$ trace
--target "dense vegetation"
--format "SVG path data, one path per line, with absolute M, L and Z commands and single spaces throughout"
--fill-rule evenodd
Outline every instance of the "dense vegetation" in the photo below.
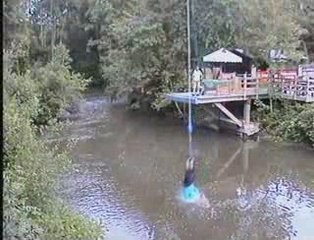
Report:
M 90 223 L 66 207 L 55 195 L 56 180 L 58 175 L 68 166 L 70 160 L 65 152 L 59 150 L 57 146 L 53 147 L 47 145 L 44 139 L 39 134 L 45 125 L 51 131 L 59 126 L 54 122 L 59 110 L 72 100 L 78 97 L 79 92 L 84 86 L 84 80 L 70 71 L 69 67 L 63 60 L 67 53 L 63 46 L 57 46 L 54 54 L 61 58 L 54 58 L 46 64 L 37 68 L 25 69 L 24 73 L 17 71 L 18 65 L 15 53 L 11 51 L 4 51 L 4 154 L 4 228 L 3 235 L 5 239 L 81 239 L 96 238 L 100 232 L 97 225 Z
M 278 141 L 285 140 L 304 143 L 312 145 L 314 148 L 314 104 L 301 104 L 294 101 L 284 100 L 277 100 L 272 104 L 274 105 L 271 110 L 270 106 L 260 101 L 256 101 L 256 108 L 255 117 L 264 125 L 265 129 L 270 135 L 274 140 Z
M 31 43 L 33 31 L 23 11 L 22 7 L 18 1 L 5 2 L 6 16 L 6 31 L 7 45 L 3 51 L 3 100 L 4 110 L 3 114 L 4 122 L 3 130 L 4 142 L 3 175 L 4 179 L 3 198 L 3 239 L 96 239 L 101 236 L 100 227 L 95 223 L 86 219 L 73 211 L 56 196 L 57 176 L 69 166 L 70 159 L 66 152 L 61 150 L 58 145 L 52 146 L 47 144 L 41 133 L 48 131 L 57 131 L 61 126 L 56 122 L 60 110 L 78 98 L 88 82 L 79 74 L 73 72 L 70 66 L 70 57 L 67 49 L 61 44 L 53 44 L 50 55 L 40 61 L 31 57 L 32 51 Z
M 64 239 L 86 239 L 99 237 L 99 230 L 97 226 L 71 211 L 54 196 L 55 178 L 70 162 L 65 152 L 47 145 L 41 137 L 41 130 L 48 127 L 52 129 L 58 126 L 56 122 L 59 112 L 80 96 L 80 92 L 87 86 L 103 87 L 108 95 L 115 97 L 127 94 L 133 98 L 139 107 L 158 110 L 169 107 L 169 103 L 162 98 L 164 92 L 186 88 L 186 65 L 187 61 L 186 36 L 186 18 L 185 1 L 175 0 L 35 0 L 5 0 L 3 4 L 4 8 L 4 71 L 4 196 L 4 235 L 6 239 Z M 240 47 L 248 51 L 258 60 L 267 61 L 267 51 L 272 48 L 281 48 L 297 62 L 301 56 L 306 56 L 310 62 L 314 60 L 314 8 L 312 0 L 272 0 L 266 1 L 250 0 L 192 0 L 192 53 L 195 63 L 205 52 L 222 47 Z M 295 141 L 314 143 L 314 111 L 312 105 L 301 105 L 277 101 L 272 110 L 264 103 L 260 103 L 258 107 L 259 116 L 267 129 L 276 136 Z

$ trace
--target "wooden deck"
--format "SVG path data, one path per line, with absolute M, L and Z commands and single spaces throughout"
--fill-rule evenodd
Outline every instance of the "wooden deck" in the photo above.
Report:
M 314 65 L 307 65 L 305 66 L 299 66 L 298 71 L 293 71 L 282 73 L 268 74 L 266 79 L 264 75 L 260 77 L 258 75 L 248 77 L 247 75 L 237 76 L 233 79 L 227 80 L 203 80 L 203 92 L 199 95 L 194 95 L 188 92 L 179 92 L 169 93 L 165 95 L 165 98 L 171 101 L 182 103 L 189 103 L 190 98 L 192 104 L 196 105 L 205 104 L 214 104 L 225 116 L 220 119 L 221 121 L 234 124 L 237 128 L 237 132 L 243 137 L 255 135 L 260 131 L 259 123 L 250 122 L 251 102 L 252 99 L 265 99 L 276 96 L 280 98 L 309 103 L 314 102 Z M 222 103 L 227 102 L 234 102 L 236 101 L 240 101 L 244 102 L 243 118 L 241 119 L 234 116 Z
M 239 79 L 232 80 L 224 81 L 213 88 L 207 91 L 202 95 L 195 96 L 188 92 L 184 92 L 170 93 L 165 95 L 167 100 L 183 103 L 188 103 L 191 95 L 191 102 L 196 105 L 203 104 L 237 101 L 245 101 L 249 99 L 265 99 L 270 97 L 270 95 L 286 99 L 310 103 L 310 102 L 314 102 L 314 77 L 306 76 L 294 79 L 288 78 L 281 78 L 275 79 L 265 84 L 266 83 L 259 84 L 259 80 L 255 78 Z
M 189 101 L 190 95 L 191 97 L 191 103 L 196 105 L 201 104 L 217 103 L 235 101 L 244 101 L 249 99 L 250 98 L 254 99 L 259 98 L 267 98 L 268 96 L 268 91 L 267 87 L 262 89 L 256 90 L 246 91 L 246 93 L 241 92 L 235 93 L 225 94 L 227 93 L 217 93 L 213 92 L 211 93 L 209 92 L 203 95 L 198 96 L 194 96 L 190 93 L 186 92 L 178 93 L 174 93 L 166 94 L 166 98 L 169 100 L 182 103 L 188 103 Z

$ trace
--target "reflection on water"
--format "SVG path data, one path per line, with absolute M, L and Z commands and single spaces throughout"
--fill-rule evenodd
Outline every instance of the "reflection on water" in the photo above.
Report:
M 187 136 L 182 122 L 172 119 L 127 112 L 121 104 L 110 105 L 103 98 L 92 97 L 81 103 L 81 115 L 68 130 L 65 134 L 67 138 L 78 138 L 78 143 L 73 152 L 75 169 L 63 177 L 62 195 L 74 208 L 88 216 L 102 220 L 107 239 L 213 239 L 217 240 L 222 239 L 314 239 L 314 205 L 314 158 L 313 151 L 294 147 L 285 147 L 269 143 L 243 143 L 236 137 L 221 134 L 202 129 L 198 129 L 194 137 L 194 152 L 200 160 L 196 163 L 197 183 L 209 202 L 210 208 L 204 208 L 196 204 L 186 204 L 178 199 L 178 193 L 182 185 L 188 142 Z

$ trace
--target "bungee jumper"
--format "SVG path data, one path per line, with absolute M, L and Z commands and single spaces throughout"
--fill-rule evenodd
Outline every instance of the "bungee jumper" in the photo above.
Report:
M 188 88 L 189 93 L 188 110 L 188 148 L 189 156 L 186 161 L 185 168 L 185 172 L 181 194 L 181 199 L 186 202 L 194 203 L 202 207 L 208 208 L 210 205 L 208 200 L 195 184 L 195 160 L 193 152 L 192 139 L 193 128 L 192 121 L 192 97 L 193 93 L 198 94 L 200 93 L 200 85 L 202 78 L 203 74 L 201 70 L 198 65 L 193 73 L 191 70 L 191 58 L 190 25 L 190 0 L 187 0 L 186 4 L 187 8 L 187 40 L 188 54 L 187 58 L 188 58 L 187 64 Z M 191 90 L 192 80 L 193 82 L 193 92 Z
M 186 161 L 184 181 L 183 180 L 182 199 L 185 201 L 190 202 L 194 202 L 198 199 L 200 195 L 200 190 L 194 185 L 195 177 L 195 168 L 194 166 L 195 160 L 193 156 L 192 145 L 192 134 L 193 130 L 192 121 L 192 104 L 191 79 L 192 75 L 191 68 L 191 54 L 190 31 L 190 0 L 187 0 L 187 31 L 188 53 L 188 67 L 187 71 L 188 79 L 188 89 L 189 93 L 188 112 L 188 124 L 189 148 L 189 157 Z M 194 72 L 194 77 L 196 81 L 193 81 L 194 85 L 194 92 L 197 85 L 197 80 L 200 80 L 201 76 L 198 72 Z
M 199 189 L 195 186 L 195 170 L 194 163 L 195 161 L 193 157 L 189 157 L 186 162 L 185 173 L 183 184 L 183 190 L 182 194 L 183 196 L 183 200 L 190 202 L 193 202 L 200 198 L 200 193 Z

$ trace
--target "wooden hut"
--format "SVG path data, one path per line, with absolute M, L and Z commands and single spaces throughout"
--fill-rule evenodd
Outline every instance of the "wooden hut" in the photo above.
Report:
M 223 48 L 220 49 L 205 56 L 204 55 L 203 59 L 205 70 L 209 68 L 220 68 L 222 72 L 222 73 L 227 74 L 233 73 L 238 74 L 251 74 L 251 71 L 253 59 L 240 51 L 241 50 L 235 49 L 230 50 Z

